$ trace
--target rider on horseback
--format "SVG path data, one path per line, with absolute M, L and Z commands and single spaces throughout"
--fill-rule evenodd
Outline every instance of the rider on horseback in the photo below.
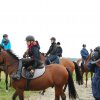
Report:
M 59 64 L 59 60 L 57 55 L 57 44 L 56 44 L 56 38 L 54 37 L 51 38 L 51 45 L 47 53 L 46 53 L 46 56 L 48 56 L 45 62 L 46 63 L 46 65 L 49 65 L 50 63 L 54 62 Z M 49 56 L 48 55 L 49 55 Z
M 30 72 L 33 77 L 34 73 L 34 69 L 39 66 L 41 65 L 40 58 L 40 54 L 39 50 L 38 45 L 36 42 L 34 37 L 30 35 L 26 37 L 26 41 L 28 49 L 27 51 L 28 55 L 30 58 L 27 58 L 25 59 L 30 61 L 30 63 L 32 63 L 31 67 L 32 65 L 32 67 L 30 71 Z M 24 59 L 21 59 L 19 63 L 19 67 L 17 72 L 18 73 L 14 75 L 16 76 L 13 76 L 13 79 L 20 79 L 21 75 L 22 65 L 22 61 L 24 61 Z M 28 67 L 29 67 L 29 66 L 28 65 Z
M 3 37 L 1 44 L 5 50 L 10 50 L 11 48 L 11 44 L 9 38 L 8 40 L 8 35 L 6 34 L 4 34 Z
M 57 42 L 57 55 L 58 57 L 62 57 L 62 47 L 60 46 L 60 42 Z
M 84 65 L 85 61 L 89 54 L 87 48 L 86 50 L 86 45 L 84 44 L 82 45 L 83 47 L 80 53 L 81 53 L 82 59 L 82 67 Z

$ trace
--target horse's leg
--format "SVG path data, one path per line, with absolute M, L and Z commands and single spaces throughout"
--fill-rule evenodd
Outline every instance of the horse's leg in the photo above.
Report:
M 84 71 L 81 67 L 82 79 L 82 85 L 84 83 L 83 79 Z
M 65 84 L 63 92 L 64 90 L 64 93 L 66 89 L 68 84 Z
M 6 92 L 8 92 L 8 75 L 9 74 L 5 73 L 5 77 L 6 77 L 5 81 L 6 85 Z
M 16 98 L 18 95 L 17 90 L 13 95 L 12 100 L 16 100 Z
M 19 94 L 19 100 L 24 100 L 24 91 L 20 91 Z
M 86 71 L 86 87 L 87 87 L 88 75 L 88 71 Z
M 91 70 L 91 79 L 92 81 L 93 72 Z
M 44 89 L 41 93 L 43 96 L 45 92 L 45 91 Z
M 60 86 L 56 86 L 55 89 L 55 100 L 60 100 L 60 95 L 62 99 L 62 100 L 66 100 L 66 95 L 65 97 L 62 85 L 60 88 Z
M 64 92 L 62 92 L 61 96 L 62 100 L 66 100 L 66 96 Z
M 11 87 L 11 79 L 10 77 L 10 82 L 9 87 Z

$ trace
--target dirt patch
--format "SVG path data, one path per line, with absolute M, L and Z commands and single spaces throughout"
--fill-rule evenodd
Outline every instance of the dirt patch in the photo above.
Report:
M 91 83 L 90 79 L 88 82 L 88 86 L 89 87 L 85 88 L 85 83 L 84 85 L 80 85 L 80 86 L 75 83 L 75 86 L 79 97 L 80 98 L 76 100 L 94 100 L 93 96 L 92 95 Z M 48 88 L 45 93 L 46 94 L 42 95 L 38 92 L 31 92 L 29 97 L 28 97 L 24 100 L 54 100 L 54 94 L 55 96 L 54 89 L 55 88 L 51 89 L 53 88 Z M 67 88 L 65 93 L 67 98 L 65 99 L 68 100 L 69 100 L 68 94 L 68 90 Z

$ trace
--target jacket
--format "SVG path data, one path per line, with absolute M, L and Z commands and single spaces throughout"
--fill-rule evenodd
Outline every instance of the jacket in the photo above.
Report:
M 4 48 L 6 50 L 10 50 L 11 49 L 11 45 L 10 40 L 5 40 L 3 37 L 1 44 Z
M 100 98 L 100 66 L 99 68 L 96 64 L 94 70 L 94 75 L 92 79 L 92 92 L 94 97 L 96 98 Z M 88 66 L 89 68 L 93 67 L 92 64 L 89 63 Z
M 59 45 L 59 48 L 58 46 L 56 50 L 58 50 L 56 52 L 57 56 L 62 57 L 62 49 Z
M 89 54 L 87 50 L 85 49 L 87 48 L 83 48 L 80 53 L 81 53 L 82 59 L 86 60 L 86 59 Z
M 30 47 L 29 45 L 28 53 L 29 57 L 31 57 L 34 62 L 33 64 L 33 68 L 35 68 L 40 65 L 41 65 L 40 58 L 40 54 L 39 50 L 38 45 L 31 45 Z
M 55 42 L 53 42 L 50 47 L 47 53 L 46 54 L 46 55 L 50 54 L 51 55 L 56 55 L 56 52 L 57 46 Z

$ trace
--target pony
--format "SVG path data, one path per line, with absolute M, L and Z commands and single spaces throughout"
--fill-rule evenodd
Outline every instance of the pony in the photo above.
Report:
M 88 76 L 88 72 L 92 73 L 91 74 L 91 79 L 92 81 L 93 72 L 90 70 L 88 70 L 88 62 L 90 61 L 93 50 L 91 48 L 90 53 L 87 58 L 83 66 L 82 63 L 81 65 L 82 59 L 81 58 L 77 60 L 77 63 L 81 71 L 82 75 L 82 79 L 83 81 L 83 76 L 85 72 L 86 80 L 86 86 L 84 87 L 87 87 Z
M 24 91 L 26 90 L 27 82 L 29 82 L 28 85 L 29 88 L 28 89 L 32 91 L 34 90 L 35 91 L 43 90 L 49 87 L 53 87 L 54 85 L 55 89 L 55 100 L 59 100 L 60 95 L 62 99 L 62 100 L 66 100 L 66 96 L 63 90 L 63 86 L 66 84 L 68 84 L 69 90 L 69 97 L 71 98 L 75 98 L 73 99 L 77 98 L 77 93 L 75 89 L 73 80 L 71 74 L 69 70 L 63 67 L 61 66 L 63 65 L 57 64 L 53 64 L 46 66 L 46 68 L 45 73 L 41 76 L 37 78 L 28 80 L 22 76 L 20 80 L 11 80 L 12 86 L 15 90 L 15 93 L 13 95 L 12 100 L 16 100 L 16 97 L 19 96 L 19 100 L 24 100 Z M 0 45 L 0 63 L 2 63 L 7 67 L 6 70 L 6 71 L 10 76 L 10 78 L 12 74 L 17 71 L 18 67 L 19 59 L 15 54 L 10 51 L 8 51 L 2 50 L 2 48 Z

